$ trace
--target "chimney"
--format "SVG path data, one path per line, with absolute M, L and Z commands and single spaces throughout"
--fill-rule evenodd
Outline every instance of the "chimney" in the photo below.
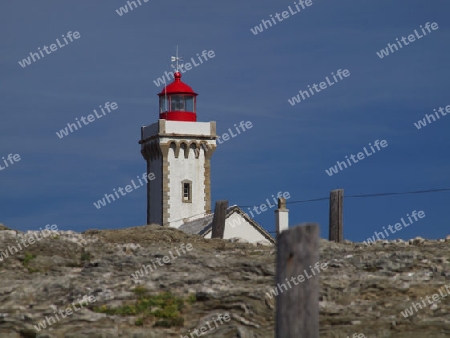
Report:
M 286 230 L 289 228 L 288 213 L 289 209 L 286 209 L 286 199 L 284 198 L 278 198 L 278 208 L 275 212 L 276 224 L 276 229 L 277 235 Z

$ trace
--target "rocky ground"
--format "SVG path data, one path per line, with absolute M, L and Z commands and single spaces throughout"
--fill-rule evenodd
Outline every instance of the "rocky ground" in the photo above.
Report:
M 191 337 L 192 330 L 209 327 L 204 336 L 252 338 L 274 337 L 274 317 L 275 299 L 265 294 L 274 286 L 276 249 L 272 246 L 264 246 L 221 240 L 208 240 L 198 236 L 188 235 L 176 229 L 153 225 L 116 230 L 90 230 L 82 234 L 58 231 L 7 257 L 1 255 L 23 238 L 35 236 L 34 232 L 20 233 L 0 225 L 0 309 L 0 338 L 107 337 Z M 400 313 L 412 305 L 412 301 L 431 296 L 446 285 L 450 288 L 450 239 L 436 241 L 417 239 L 408 241 L 382 241 L 368 247 L 364 244 L 347 242 L 340 244 L 320 240 L 320 256 L 322 262 L 329 262 L 329 268 L 320 273 L 320 337 L 352 337 L 356 333 L 365 337 L 432 338 L 450 337 L 450 295 L 406 318 Z M 36 326 L 59 311 L 65 312 L 45 328 Z M 131 276 L 144 266 L 148 266 L 136 280 Z M 91 296 L 92 302 L 87 301 L 75 303 L 84 296 Z M 218 315 L 229 319 L 213 324 Z

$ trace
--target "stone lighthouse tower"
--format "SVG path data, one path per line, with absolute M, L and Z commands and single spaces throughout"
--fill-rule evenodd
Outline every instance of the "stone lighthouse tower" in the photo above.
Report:
M 185 221 L 200 217 L 211 211 L 211 187 L 210 183 L 211 171 L 210 159 L 216 147 L 216 122 L 197 122 L 197 94 L 185 83 L 181 81 L 181 73 L 177 70 L 174 74 L 174 81 L 163 89 L 159 94 L 159 118 L 157 122 L 147 126 L 141 127 L 141 152 L 147 164 L 147 174 L 153 173 L 155 178 L 147 182 L 147 224 L 154 223 L 165 226 L 180 227 Z

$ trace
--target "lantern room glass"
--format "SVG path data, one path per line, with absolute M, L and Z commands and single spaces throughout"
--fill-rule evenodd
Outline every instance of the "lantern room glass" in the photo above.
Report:
M 160 113 L 166 112 L 169 111 L 169 103 L 170 101 L 169 96 L 165 97 L 166 96 L 161 96 L 160 99 Z
M 191 112 L 195 112 L 194 97 L 192 96 L 187 96 L 186 94 L 185 99 L 185 107 L 186 111 Z
M 185 101 L 183 95 L 171 95 L 170 98 L 170 111 L 185 111 Z
M 173 94 L 172 95 L 162 96 L 160 98 L 160 113 L 168 111 L 194 112 L 196 108 L 196 100 L 194 96 L 191 95 Z

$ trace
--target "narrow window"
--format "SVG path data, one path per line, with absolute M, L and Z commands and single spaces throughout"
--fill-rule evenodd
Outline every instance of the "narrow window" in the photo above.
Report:
M 186 203 L 190 203 L 192 200 L 192 182 L 187 180 L 184 180 L 182 183 L 182 201 Z

